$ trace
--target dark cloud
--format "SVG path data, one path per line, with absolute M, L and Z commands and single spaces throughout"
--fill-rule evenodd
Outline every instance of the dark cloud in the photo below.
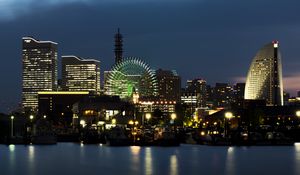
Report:
M 46 5 L 40 2 L 36 4 L 31 1 L 30 5 L 26 5 L 26 9 L 20 7 L 24 12 L 13 14 L 14 18 L 0 21 L 1 55 L 1 60 L 4 64 L 0 65 L 0 77 L 4 82 L 0 88 L 1 90 L 0 98 L 6 98 L 15 101 L 20 99 L 21 89 L 21 37 L 28 35 L 43 40 L 52 40 L 59 43 L 59 55 L 67 55 L 72 54 L 84 57 L 95 58 L 101 60 L 102 70 L 108 70 L 113 62 L 113 36 L 117 27 L 120 27 L 124 37 L 125 56 L 140 56 L 154 68 L 176 69 L 182 77 L 184 82 L 188 78 L 201 77 L 207 79 L 209 83 L 222 82 L 235 82 L 234 77 L 242 77 L 246 76 L 252 58 L 263 45 L 275 39 L 279 39 L 283 60 L 283 74 L 291 74 L 298 71 L 298 55 L 300 35 L 300 27 L 298 18 L 300 14 L 298 1 L 261 0 L 243 1 L 238 0 L 176 1 L 134 1 L 74 1 L 70 0 L 65 3 L 54 3 Z

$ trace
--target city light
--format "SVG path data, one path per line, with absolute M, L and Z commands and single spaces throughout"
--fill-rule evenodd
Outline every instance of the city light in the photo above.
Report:
M 86 123 L 85 120 L 80 120 L 80 125 L 83 127 L 85 127 Z
M 112 124 L 116 124 L 117 122 L 115 118 L 113 119 L 112 120 Z
M 98 125 L 104 125 L 105 123 L 105 121 L 98 121 Z
M 134 123 L 133 120 L 130 120 L 129 123 L 131 125 L 135 124 Z
M 171 119 L 174 120 L 178 117 L 177 116 L 176 113 L 172 113 L 171 115 Z
M 151 114 L 150 113 L 146 113 L 145 117 L 146 117 L 147 120 L 150 120 L 151 116 Z
M 296 116 L 299 117 L 300 117 L 300 110 L 296 111 Z
M 232 112 L 226 112 L 225 114 L 225 118 L 230 119 L 234 116 L 233 115 Z

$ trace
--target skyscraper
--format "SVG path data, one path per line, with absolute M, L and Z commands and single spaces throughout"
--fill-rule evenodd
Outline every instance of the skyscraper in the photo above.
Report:
M 229 108 L 233 102 L 233 95 L 234 95 L 232 86 L 227 83 L 216 83 L 214 88 L 213 91 L 213 99 L 214 107 L 220 108 L 218 107 L 225 108 Z
M 115 55 L 115 64 L 120 63 L 122 61 L 123 53 L 123 48 L 122 50 L 123 44 L 123 37 L 120 33 L 120 29 L 118 27 L 118 31 L 115 35 L 115 51 L 114 49 Z
M 187 85 L 185 89 L 182 89 L 181 100 L 181 102 L 187 105 L 191 110 L 191 112 L 193 112 L 197 109 L 204 108 L 206 108 L 207 92 L 207 88 L 206 81 L 203 79 L 195 79 L 191 80 L 187 80 Z
M 179 102 L 180 100 L 181 83 L 181 79 L 177 72 L 173 70 L 174 71 L 158 69 L 156 72 L 156 75 L 158 83 L 158 92 L 160 100 L 175 101 Z
M 92 59 L 84 59 L 79 57 L 73 56 L 62 56 L 62 90 L 67 91 L 87 91 L 99 93 L 100 91 L 100 61 Z
M 38 91 L 51 91 L 56 90 L 57 86 L 57 43 L 50 41 L 40 41 L 35 39 L 31 37 L 22 37 L 22 63 L 23 67 L 22 82 L 22 106 L 24 110 L 28 110 L 35 111 L 37 110 L 38 102 Z
M 245 93 L 245 99 L 255 99 L 266 100 L 267 105 L 278 106 L 283 105 L 283 90 L 282 75 L 282 71 L 281 56 L 278 48 L 279 44 L 278 41 L 274 41 L 266 45 L 261 49 L 258 52 L 254 58 L 249 69 L 246 82 Z
M 192 80 L 187 80 L 187 91 L 190 92 L 194 92 L 196 94 L 197 98 L 197 107 L 201 107 L 202 108 L 206 107 L 206 99 L 207 101 L 206 94 L 206 90 L 207 92 L 206 85 L 206 81 L 203 79 L 194 79 Z

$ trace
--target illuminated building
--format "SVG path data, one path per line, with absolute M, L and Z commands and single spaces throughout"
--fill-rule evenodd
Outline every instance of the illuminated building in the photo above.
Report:
M 38 96 L 37 91 L 55 91 L 57 87 L 57 43 L 50 41 L 40 41 L 30 37 L 23 37 L 22 40 L 23 41 L 22 46 L 22 61 L 23 67 L 22 82 L 23 80 L 22 87 L 22 105 L 23 109 L 27 111 L 27 110 L 36 111 L 38 106 Z
M 156 110 L 158 109 L 159 110 L 163 113 L 165 114 L 168 113 L 170 114 L 175 112 L 176 101 L 172 101 L 160 100 L 157 98 L 152 98 L 151 100 L 149 99 L 141 99 L 138 104 L 138 111 L 144 114 L 148 113 L 152 113 Z
M 38 92 L 38 112 L 39 116 L 44 116 L 44 115 L 48 117 L 52 120 L 54 121 L 58 121 L 70 124 L 72 122 L 73 118 L 72 106 L 77 102 L 84 98 L 84 97 L 88 97 L 90 95 L 88 91 L 46 91 L 42 92 Z
M 235 98 L 238 99 L 244 99 L 245 84 L 246 83 L 236 83 L 238 84 L 234 85 L 234 90 Z
M 102 96 L 89 96 L 82 99 L 78 102 L 74 104 L 72 110 L 74 114 L 74 116 L 80 120 L 85 122 L 87 124 L 95 124 L 101 127 L 103 127 L 104 123 L 106 127 L 110 127 L 112 119 L 115 119 L 117 124 L 128 124 L 129 119 L 133 119 L 134 113 L 134 106 L 130 102 L 121 100 L 118 96 L 110 96 L 104 95 Z
M 158 83 L 158 91 L 159 97 L 161 100 L 172 101 L 177 101 L 177 103 L 180 99 L 181 82 L 181 78 L 180 77 L 175 70 L 171 71 L 169 70 L 165 70 L 159 69 L 156 71 L 156 75 Z
M 234 92 L 234 96 L 233 101 L 234 105 L 239 106 L 241 106 L 243 102 L 244 98 L 245 84 L 246 83 L 238 83 L 234 85 L 233 88 Z
M 100 61 L 92 59 L 84 59 L 74 56 L 62 56 L 62 90 L 67 91 L 87 91 L 100 93 Z
M 255 100 L 257 99 L 266 100 L 267 105 L 278 106 L 283 105 L 283 90 L 282 75 L 282 71 L 281 56 L 278 47 L 278 41 L 274 41 L 266 45 L 258 51 L 252 61 L 247 77 L 245 91 L 245 99 L 251 99 Z
M 214 107 L 219 108 L 229 108 L 232 102 L 233 103 L 234 101 L 234 94 L 233 87 L 231 86 L 227 83 L 216 83 L 215 87 L 213 89 L 213 97 Z
M 157 95 L 157 80 L 154 71 L 150 69 L 150 68 L 146 63 L 139 59 L 134 57 L 130 57 L 125 59 L 121 62 L 113 66 L 112 70 L 105 73 L 105 95 L 119 96 L 122 100 L 123 99 L 131 100 L 134 92 L 139 94 L 140 97 L 155 96 Z
M 181 97 L 181 102 L 185 104 L 190 108 L 192 112 L 194 112 L 196 108 L 206 108 L 207 92 L 207 88 L 206 81 L 202 79 L 195 79 L 193 80 L 187 80 L 187 84 L 186 88 L 182 90 Z

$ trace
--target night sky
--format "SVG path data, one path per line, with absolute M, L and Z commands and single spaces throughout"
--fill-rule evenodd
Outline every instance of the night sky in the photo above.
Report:
M 217 82 L 227 82 L 232 83 L 243 82 L 247 74 L 252 59 L 256 53 L 263 45 L 275 40 L 279 40 L 283 66 L 284 88 L 293 95 L 300 89 L 300 69 L 299 51 L 300 31 L 300 1 L 296 0 L 173 0 L 49 0 L 45 1 L 37 0 L 0 0 L 0 36 L 1 42 L 0 53 L 1 63 L 0 110 L 6 112 L 8 107 L 16 104 L 21 101 L 21 37 L 26 36 L 31 36 L 41 40 L 51 40 L 59 43 L 59 63 L 62 55 L 75 55 L 83 57 L 99 59 L 101 63 L 101 71 L 108 70 L 114 61 L 113 48 L 113 37 L 119 26 L 124 37 L 124 56 L 136 56 L 142 58 L 154 69 L 160 68 L 177 70 L 183 81 L 194 78 L 203 78 L 212 85 Z

